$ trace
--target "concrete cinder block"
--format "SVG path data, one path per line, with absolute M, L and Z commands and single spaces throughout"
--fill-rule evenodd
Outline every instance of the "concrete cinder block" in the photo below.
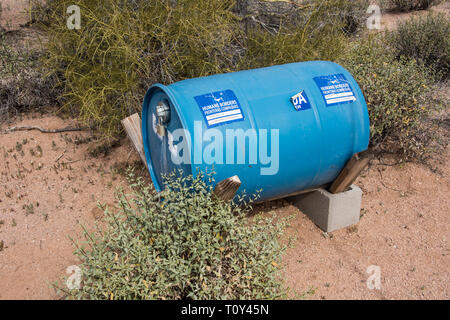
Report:
M 353 184 L 348 191 L 336 194 L 332 194 L 324 189 L 319 189 L 306 194 L 302 194 L 297 196 L 291 197 L 288 200 L 292 203 L 304 213 L 320 228 L 326 232 L 330 232 L 350 226 L 359 222 L 362 199 L 362 190 Z

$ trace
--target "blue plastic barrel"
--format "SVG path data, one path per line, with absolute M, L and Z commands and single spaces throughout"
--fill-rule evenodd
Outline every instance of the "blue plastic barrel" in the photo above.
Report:
M 155 189 L 159 191 L 164 188 L 163 176 L 179 169 L 186 175 L 196 175 L 198 171 L 216 171 L 215 180 L 219 181 L 237 175 L 242 182 L 239 192 L 249 194 L 260 192 L 261 200 L 280 198 L 332 182 L 336 178 L 353 154 L 367 149 L 370 135 L 368 111 L 364 97 L 357 83 L 348 71 L 336 63 L 320 61 L 297 63 L 186 80 L 166 86 L 159 84 L 153 85 L 148 91 L 143 102 L 142 125 L 144 147 L 148 166 Z

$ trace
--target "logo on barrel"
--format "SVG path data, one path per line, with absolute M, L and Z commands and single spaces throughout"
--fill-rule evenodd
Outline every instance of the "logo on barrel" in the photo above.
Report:
M 311 109 L 311 105 L 309 101 L 308 97 L 305 91 L 303 89 L 302 91 L 291 98 L 291 100 L 296 110 L 299 111 L 309 109 Z

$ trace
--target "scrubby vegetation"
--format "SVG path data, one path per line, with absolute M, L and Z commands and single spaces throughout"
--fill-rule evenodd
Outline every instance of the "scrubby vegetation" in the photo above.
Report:
M 39 64 L 39 58 L 42 52 L 38 50 L 30 50 L 24 47 L 16 48 L 12 45 L 13 41 L 0 31 L 0 122 L 4 121 L 22 112 L 31 110 L 38 111 L 45 107 L 56 104 L 59 93 L 54 89 L 55 77 L 53 76 L 46 77 L 42 75 L 43 71 Z
M 285 297 L 286 293 L 278 272 L 282 254 L 285 248 L 279 241 L 287 222 L 286 218 L 276 222 L 271 218 L 257 218 L 250 222 L 246 214 L 250 208 L 248 204 L 242 207 L 215 199 L 212 195 L 211 188 L 205 184 L 206 179 L 212 179 L 212 174 L 184 178 L 168 177 L 166 191 L 159 195 L 140 179 L 135 179 L 130 172 L 135 193 L 127 197 L 122 191 L 118 194 L 119 205 L 117 212 L 106 211 L 107 229 L 96 233 L 85 232 L 86 243 L 84 247 L 77 245 L 76 253 L 82 262 L 82 285 L 80 290 L 65 291 L 68 298 L 85 299 L 275 299 Z
M 50 77 L 43 77 L 36 67 L 40 53 L 36 55 L 16 51 L 0 36 L 0 116 L 62 100 L 65 109 L 75 112 L 84 122 L 95 127 L 107 138 L 117 137 L 121 132 L 120 120 L 133 112 L 140 111 L 143 97 L 149 85 L 158 82 L 167 84 L 188 78 L 307 60 L 330 60 L 340 62 L 356 78 L 367 100 L 371 123 L 371 147 L 375 150 L 400 154 L 404 158 L 424 159 L 434 138 L 424 121 L 440 104 L 433 99 L 432 88 L 437 80 L 448 77 L 449 55 L 449 24 L 445 17 L 433 16 L 404 23 L 395 31 L 387 35 L 354 36 L 364 19 L 368 1 L 321 0 L 305 1 L 300 5 L 286 2 L 284 9 L 269 16 L 258 11 L 257 1 L 247 1 L 253 5 L 240 11 L 243 1 L 223 0 L 154 0 L 50 0 L 44 5 L 40 2 L 32 16 L 43 23 L 48 36 L 44 67 Z M 76 244 L 76 253 L 82 262 L 82 286 L 80 290 L 64 291 L 68 298 L 81 299 L 268 299 L 285 297 L 286 293 L 278 272 L 281 256 L 285 248 L 278 238 L 286 226 L 286 221 L 247 217 L 250 206 L 221 202 L 213 197 L 210 188 L 203 182 L 213 176 L 195 178 L 168 177 L 168 188 L 161 194 L 157 194 L 140 179 L 133 176 L 133 194 L 118 193 L 119 207 L 106 212 L 107 227 L 92 233 L 85 231 L 85 244 Z M 66 7 L 75 4 L 80 5 L 82 14 L 82 30 L 69 30 L 66 25 Z M 423 9 L 435 1 L 392 1 L 401 10 Z M 92 150 L 92 155 L 105 151 L 110 145 Z M 62 95 L 53 89 L 55 81 Z
M 233 25 L 237 19 L 231 14 L 228 1 L 182 1 L 173 8 L 167 1 L 78 1 L 83 13 L 83 29 L 77 32 L 67 29 L 64 18 L 60 14 L 72 1 L 50 1 L 49 21 L 55 21 L 49 28 L 49 48 L 50 57 L 47 63 L 56 72 L 62 72 L 61 84 L 66 94 L 65 107 L 76 108 L 82 120 L 95 124 L 107 136 L 117 135 L 120 129 L 119 121 L 126 115 L 139 109 L 146 89 L 153 83 L 159 82 L 168 83 L 184 78 L 220 72 L 229 71 L 235 64 L 240 53 L 233 49 L 240 40 Z
M 417 10 L 423 10 L 428 8 L 433 5 L 437 4 L 441 2 L 441 0 L 386 0 L 383 2 L 387 3 L 388 8 L 390 8 L 396 10 L 408 12 L 408 11 Z
M 371 123 L 371 146 L 376 149 L 396 153 L 408 157 L 423 158 L 432 140 L 432 133 L 425 129 L 423 120 L 435 109 L 434 101 L 431 95 L 431 88 L 434 78 L 432 72 L 416 61 L 402 57 L 397 60 L 394 53 L 386 45 L 386 40 L 384 36 L 373 36 L 353 43 L 352 47 L 340 61 L 351 73 L 361 87 L 367 101 Z
M 278 25 L 276 28 L 268 28 L 263 25 L 256 23 L 251 24 L 247 29 L 245 36 L 245 41 L 243 51 L 243 55 L 235 69 L 238 70 L 249 69 L 274 65 L 295 62 L 313 60 L 333 60 L 338 57 L 343 53 L 347 38 L 346 35 L 347 22 L 345 13 L 338 15 L 329 14 L 335 10 L 332 5 L 339 5 L 342 10 L 346 11 L 348 4 L 341 3 L 333 3 L 333 1 L 323 1 L 323 6 L 317 5 L 301 11 L 300 23 L 290 23 Z
M 450 74 L 450 22 L 444 14 L 436 15 L 430 13 L 425 18 L 413 18 L 408 21 L 401 23 L 396 31 L 391 34 L 391 42 L 397 57 L 405 56 L 414 59 L 423 63 L 427 66 L 437 71 L 440 77 L 448 78 Z
M 423 120 L 433 108 L 430 96 L 432 76 L 448 78 L 449 52 L 449 23 L 444 16 L 433 16 L 404 23 L 387 37 L 381 36 L 375 41 L 362 40 L 353 34 L 365 21 L 368 1 L 321 0 L 296 3 L 253 0 L 146 1 L 96 0 L 51 0 L 39 5 L 33 13 L 33 19 L 43 21 L 49 38 L 47 45 L 48 55 L 44 65 L 63 91 L 62 100 L 66 110 L 71 110 L 87 124 L 97 128 L 107 138 L 117 137 L 121 131 L 120 120 L 133 112 L 140 111 L 143 96 L 150 85 L 157 82 L 168 84 L 182 79 L 306 60 L 331 60 L 343 63 L 358 80 L 368 101 L 372 127 L 372 146 L 392 150 L 392 146 L 382 145 L 390 141 L 402 155 L 419 156 L 424 154 L 431 140 L 429 132 L 422 128 Z M 82 30 L 69 30 L 66 25 L 65 9 L 72 4 L 80 5 L 82 14 Z M 398 7 L 423 8 L 437 1 L 389 1 Z M 9 90 L 7 96 L 19 101 Z
M 450 57 L 449 22 L 444 16 L 430 14 L 424 18 L 414 18 L 399 25 L 397 30 L 387 33 L 356 40 L 340 61 L 351 73 L 360 85 L 368 104 L 371 124 L 371 144 L 372 148 L 379 151 L 396 153 L 405 158 L 423 159 L 429 156 L 435 141 L 433 132 L 430 128 L 430 123 L 426 121 L 432 113 L 440 109 L 445 102 L 433 94 L 433 88 L 437 81 L 448 78 Z
M 66 27 L 66 17 L 61 14 L 73 1 L 54 0 L 49 2 L 45 10 L 41 10 L 49 23 L 49 57 L 47 64 L 55 73 L 62 74 L 60 85 L 65 89 L 66 108 L 76 108 L 82 120 L 94 124 L 107 136 L 116 136 L 121 129 L 119 121 L 128 114 L 139 109 L 146 89 L 155 82 L 168 83 L 189 78 L 289 62 L 317 59 L 334 60 L 343 50 L 346 33 L 360 22 L 361 16 L 355 13 L 356 9 L 363 10 L 365 1 L 360 0 L 351 4 L 342 0 L 322 0 L 304 4 L 293 11 L 299 17 L 293 21 L 280 19 L 278 24 L 267 24 L 256 15 L 241 15 L 237 11 L 233 0 L 182 0 L 175 2 L 162 0 L 154 1 L 122 1 L 116 0 L 96 1 L 75 1 L 81 7 L 82 17 L 82 29 L 78 31 L 70 30 Z

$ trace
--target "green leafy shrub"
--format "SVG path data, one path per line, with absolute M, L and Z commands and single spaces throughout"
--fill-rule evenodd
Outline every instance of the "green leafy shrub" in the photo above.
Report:
M 424 121 L 435 108 L 431 93 L 431 87 L 433 83 L 433 76 L 431 72 L 416 61 L 404 58 L 396 59 L 394 54 L 386 45 L 384 37 L 372 37 L 355 42 L 341 62 L 355 78 L 362 89 L 368 105 L 371 127 L 371 144 L 375 149 L 402 154 L 406 157 L 424 157 L 432 140 L 431 132 L 424 128 Z
M 340 14 L 341 10 L 349 13 L 347 1 L 339 0 L 321 0 L 308 5 L 301 10 L 304 18 L 299 20 L 298 25 L 291 29 L 283 24 L 275 27 L 257 23 L 247 27 L 243 20 L 248 19 L 236 13 L 235 1 L 231 0 L 126 1 L 118 0 L 50 0 L 42 11 L 50 24 L 47 29 L 49 34 L 47 66 L 60 76 L 61 84 L 65 91 L 66 108 L 76 110 L 82 120 L 96 126 L 107 136 L 115 136 L 121 131 L 120 120 L 129 114 L 140 110 L 143 97 L 147 88 L 157 82 L 167 84 L 184 79 L 257 67 L 313 59 L 334 59 L 341 53 L 348 13 Z M 81 30 L 69 30 L 66 25 L 66 16 L 60 14 L 72 3 L 81 7 L 82 23 Z
M 423 10 L 428 8 L 433 5 L 437 4 L 441 2 L 441 0 L 386 0 L 388 8 L 395 10 L 404 11 L 406 12 L 416 10 Z
M 394 49 L 397 57 L 404 56 L 413 58 L 436 70 L 443 78 L 448 78 L 450 74 L 450 22 L 443 14 L 435 15 L 430 13 L 425 18 L 414 18 L 400 24 L 397 30 L 391 33 L 390 42 Z
M 86 243 L 84 247 L 77 245 L 76 254 L 82 262 L 82 289 L 67 291 L 68 298 L 85 299 L 275 299 L 285 297 L 285 290 L 279 274 L 279 266 L 285 247 L 278 240 L 286 225 L 286 219 L 278 220 L 260 218 L 250 221 L 247 216 L 249 204 L 242 207 L 215 199 L 205 181 L 212 178 L 212 174 L 183 178 L 172 176 L 168 177 L 166 191 L 159 195 L 140 179 L 133 179 L 135 194 L 126 196 L 120 191 L 118 212 L 106 212 L 107 230 L 90 233 L 85 231 Z
M 139 110 L 146 90 L 151 84 L 158 82 L 167 83 L 186 78 L 230 71 L 236 59 L 233 47 L 237 45 L 236 29 L 236 19 L 230 11 L 231 1 L 207 0 L 193 1 L 181 0 L 172 5 L 170 1 L 157 1 L 83 0 L 74 2 L 81 7 L 82 21 L 82 30 L 69 30 L 66 26 L 66 17 L 60 14 L 75 1 L 54 0 L 48 3 L 49 21 L 53 21 L 47 30 L 49 34 L 48 48 L 50 56 L 46 63 L 55 71 L 62 74 L 61 85 L 65 88 L 66 108 L 77 108 L 81 119 L 95 125 L 107 136 L 117 135 L 120 130 L 120 122 L 126 115 Z

